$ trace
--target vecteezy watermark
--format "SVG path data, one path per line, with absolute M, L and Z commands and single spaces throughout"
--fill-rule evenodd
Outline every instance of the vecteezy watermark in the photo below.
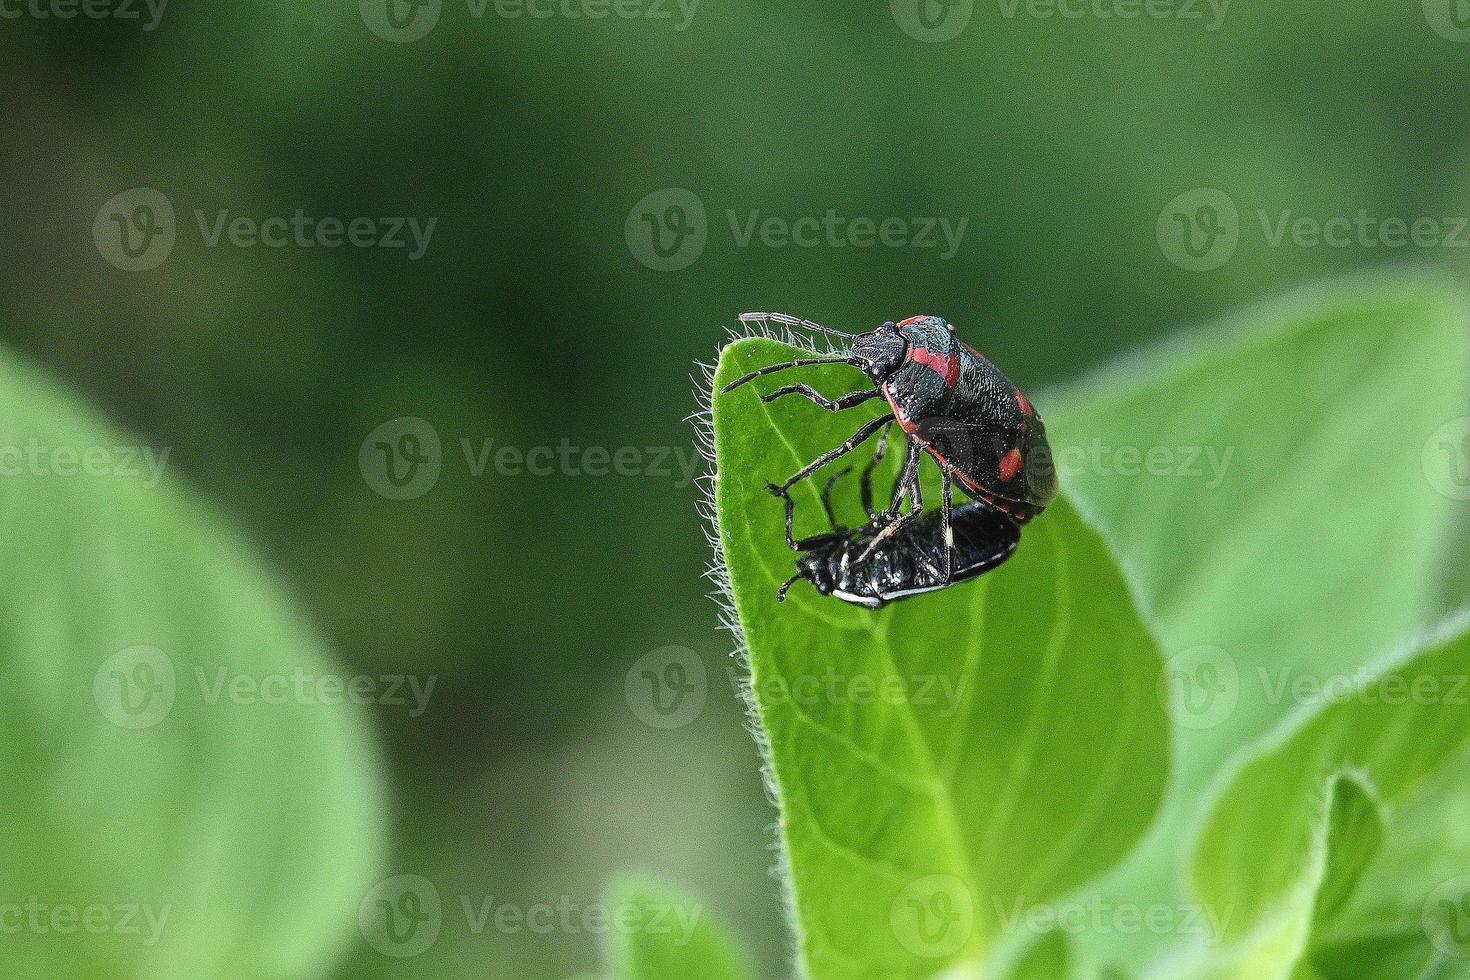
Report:
M 1232 717 L 1240 701 L 1274 706 L 1333 705 L 1352 703 L 1367 706 L 1437 706 L 1470 707 L 1470 673 L 1407 673 L 1394 669 L 1372 677 L 1353 672 L 1322 674 L 1301 670 L 1293 665 L 1256 665 L 1253 670 L 1241 671 L 1233 657 L 1219 646 L 1201 645 L 1181 652 L 1170 658 L 1157 677 L 1157 694 L 1177 726 L 1195 729 L 1216 727 Z
M 512 935 L 527 933 L 534 935 L 571 934 L 603 935 L 613 933 L 669 936 L 672 944 L 679 947 L 687 945 L 703 916 L 702 905 L 660 902 L 606 904 L 598 902 L 579 903 L 564 894 L 551 901 L 523 903 L 498 900 L 493 896 L 483 896 L 476 901 L 466 894 L 460 902 L 468 930 L 477 935 L 492 927 L 498 933 Z
M 1422 6 L 1425 18 L 1432 29 L 1443 38 L 1456 43 L 1470 43 L 1470 3 L 1465 0 L 1422 0 Z
M 136 645 L 117 652 L 105 660 L 94 673 L 93 691 L 94 701 L 100 713 L 110 722 L 124 729 L 146 729 L 157 725 L 170 713 L 177 694 L 177 678 L 172 660 L 159 647 Z
M 276 672 L 242 672 L 220 664 L 211 668 L 196 665 L 191 672 L 194 688 L 181 688 L 174 660 L 158 647 L 140 645 L 122 650 L 106 659 L 94 673 L 93 694 L 98 711 L 111 723 L 128 730 L 156 727 L 168 717 L 181 694 L 198 694 L 200 703 L 208 707 L 227 705 L 239 707 L 296 705 L 334 707 L 348 704 L 406 709 L 407 718 L 420 718 L 426 711 L 438 680 L 437 675 L 422 676 L 401 674 L 351 675 L 306 670 L 303 666 Z
M 359 449 L 359 470 L 368 486 L 380 495 L 393 500 L 414 500 L 429 492 L 437 482 L 442 468 L 443 456 L 439 437 L 434 425 L 419 417 L 399 417 L 381 424 L 366 436 Z
M 1245 233 L 1258 234 L 1267 248 L 1325 248 L 1391 252 L 1404 250 L 1470 249 L 1470 215 L 1430 215 L 1400 216 L 1376 214 L 1365 209 L 1343 214 L 1302 214 L 1293 209 L 1255 209 L 1252 221 L 1243 221 L 1236 203 L 1227 193 L 1213 188 L 1200 188 L 1182 193 L 1165 205 L 1156 222 L 1156 235 L 1161 251 L 1170 262 L 1189 271 L 1208 271 L 1220 268 L 1233 257 Z
M 140 480 L 148 488 L 156 487 L 163 476 L 171 451 L 170 446 L 159 449 L 144 445 L 50 445 L 33 438 L 24 444 L 0 444 L 0 479 L 25 476 L 44 477 Z
M 1411 218 L 1375 215 L 1363 208 L 1352 214 L 1321 216 L 1299 214 L 1288 208 L 1272 213 L 1260 208 L 1256 213 L 1264 240 L 1269 247 L 1277 248 L 1286 243 L 1299 248 L 1327 247 L 1341 249 L 1350 247 L 1396 249 L 1470 248 L 1470 216 L 1420 216 Z
M 875 248 L 933 250 L 941 261 L 952 259 L 961 247 L 968 225 L 969 217 L 923 216 L 849 216 L 829 207 L 821 214 L 789 216 L 770 214 L 759 208 L 727 209 L 722 214 L 732 242 L 736 248 Z M 703 254 L 711 230 L 704 202 L 689 190 L 668 187 L 645 196 L 631 208 L 624 221 L 625 242 L 634 259 L 654 271 L 676 271 L 689 267 Z
M 1008 20 L 1020 16 L 1040 20 L 1090 21 L 1094 22 L 1139 20 L 1162 21 L 1176 21 L 1188 24 L 1200 24 L 1209 32 L 1219 31 L 1229 10 L 1232 0 L 997 0 L 1002 16 Z
M 970 677 L 935 674 L 847 674 L 830 665 L 820 674 L 771 675 L 752 682 L 749 687 L 762 706 L 791 703 L 807 707 L 821 705 L 862 707 L 877 704 L 898 707 L 936 708 L 935 716 L 947 720 L 959 710 L 968 691 Z M 739 695 L 745 686 L 742 672 L 734 667 L 727 667 L 731 688 Z
M 1426 479 L 1437 492 L 1453 500 L 1462 501 L 1470 500 L 1470 417 L 1463 417 L 1447 422 L 1438 428 L 1425 443 L 1422 455 L 1422 464 Z
M 407 261 L 417 261 L 426 253 L 438 221 L 437 217 L 422 219 L 414 216 L 360 217 L 347 218 L 310 216 L 300 207 L 289 216 L 272 216 L 262 217 L 236 214 L 227 209 L 217 209 L 211 216 L 197 209 L 193 211 L 202 242 L 211 249 L 223 243 L 236 248 L 337 248 L 346 246 L 361 249 L 405 250 Z
M 407 717 L 415 719 L 425 714 L 438 679 L 437 675 L 422 676 L 401 674 L 353 675 L 314 672 L 298 666 L 289 671 L 258 674 L 235 671 L 226 666 L 218 666 L 210 670 L 197 666 L 193 673 L 203 704 L 210 706 L 226 703 L 238 706 L 265 705 L 339 706 L 344 704 L 405 708 Z
M 417 261 L 426 253 L 437 225 L 438 218 L 400 217 L 346 217 L 310 215 L 298 207 L 289 215 L 242 215 L 224 207 L 207 211 L 196 207 L 192 212 L 200 243 L 207 248 L 335 248 L 378 249 L 404 252 L 408 261 Z M 105 260 L 121 270 L 132 272 L 148 271 L 161 265 L 172 253 L 180 231 L 173 203 L 165 194 L 151 188 L 134 188 L 114 196 L 101 206 L 93 222 L 94 243 Z
M 158 267 L 168 258 L 174 248 L 177 232 L 174 208 L 169 198 L 157 190 L 149 188 L 134 188 L 120 193 L 106 201 L 98 211 L 93 224 L 94 243 L 105 260 L 123 271 L 134 272 L 146 271 Z
M 396 958 L 416 957 L 432 947 L 444 929 L 461 927 L 475 937 L 489 931 L 510 936 L 641 934 L 667 936 L 674 946 L 688 945 L 705 912 L 699 904 L 579 902 L 567 895 L 531 902 L 510 901 L 491 895 L 477 896 L 464 894 L 446 907 L 437 887 L 429 879 L 413 874 L 399 874 L 375 884 L 359 905 L 359 929 L 370 946 L 384 955 Z
M 1465 874 L 1442 882 L 1429 893 L 1421 908 L 1421 920 L 1424 931 L 1436 949 L 1446 956 L 1455 959 L 1470 959 L 1470 874 Z
M 948 957 L 959 951 L 968 942 L 975 923 L 975 903 L 972 891 L 962 879 L 951 875 L 937 874 L 916 879 L 900 890 L 890 904 L 890 929 L 902 947 L 914 955 L 926 958 Z
M 1439 673 L 1407 675 L 1397 671 L 1391 671 L 1366 681 L 1352 674 L 1321 675 L 1300 671 L 1289 665 L 1272 669 L 1262 666 L 1257 668 L 1257 676 L 1264 701 L 1272 705 L 1320 703 L 1401 706 L 1405 705 L 1470 707 L 1470 674 Z
M 671 25 L 674 32 L 682 32 L 689 28 L 700 0 L 465 0 L 466 13 L 471 20 L 480 21 L 490 12 L 501 20 L 568 21 L 600 21 L 612 18 L 627 21 L 640 21 L 658 25 Z M 438 25 L 444 8 L 444 0 L 359 0 L 359 13 L 365 25 L 378 37 L 394 43 L 407 43 L 424 38 Z
M 402 874 L 379 881 L 364 897 L 359 905 L 358 918 L 360 932 L 369 945 L 383 955 L 398 958 L 407 958 L 419 955 L 431 948 L 437 940 L 443 924 L 443 908 L 439 892 L 432 882 L 420 875 Z
M 1241 694 L 1240 674 L 1235 661 L 1225 649 L 1211 645 L 1199 645 L 1176 653 L 1163 665 L 1157 678 L 1156 689 L 1159 700 L 1175 724 L 1187 729 L 1202 729 L 1214 727 L 1226 721 L 1234 712 Z
M 1200 24 L 1209 32 L 1220 30 L 1232 0 L 995 0 L 998 14 L 1006 20 L 1025 19 L 1101 22 L 1142 20 L 1157 21 L 1176 21 L 1187 24 Z M 927 43 L 947 41 L 959 36 L 971 22 L 975 11 L 975 0 L 890 0 L 890 12 L 902 31 L 916 40 Z
M 927 43 L 936 43 L 950 40 L 958 36 L 966 29 L 974 14 L 975 0 L 890 0 L 890 11 L 896 23 L 903 32 L 915 40 Z
M 555 446 L 546 444 L 524 448 L 512 445 L 497 445 L 496 440 L 486 437 L 476 446 L 468 439 L 461 439 L 460 444 L 470 476 L 479 478 L 490 468 L 501 477 L 527 476 L 541 478 L 558 475 L 570 477 L 642 477 L 664 480 L 676 480 L 675 485 L 681 488 L 691 485 L 703 466 L 702 458 L 694 447 L 644 446 L 580 446 L 563 437 Z
M 682 646 L 667 646 L 653 650 L 639 658 L 625 673 L 624 699 L 636 717 L 651 727 L 668 730 L 686 726 L 699 717 L 705 706 L 708 694 L 708 677 L 703 661 L 695 651 Z
M 144 33 L 157 30 L 170 0 L 0 0 L 0 21 L 28 19 L 41 20 L 72 20 L 77 18 L 126 22 L 139 22 Z
M 1133 478 L 1143 476 L 1197 480 L 1206 489 L 1213 490 L 1222 485 L 1234 457 L 1234 447 L 1224 447 L 1192 445 L 1114 446 L 1105 443 L 1099 438 L 1094 438 L 1086 445 L 1064 445 L 1053 448 L 1051 462 L 1062 478 L 1086 474 L 1107 477 Z
M 1208 946 L 1222 942 L 1235 909 L 1233 905 L 1220 909 L 1206 903 L 1156 903 L 1148 905 L 1108 901 L 1097 894 L 1085 900 L 1033 903 L 1019 897 L 1007 903 L 998 896 L 992 896 L 993 907 L 1002 932 L 1008 934 L 1023 932 L 1036 935 L 1057 931 L 1073 935 L 1128 936 L 1149 935 L 1172 936 L 1199 936 Z
M 144 947 L 154 947 L 160 940 L 172 911 L 172 905 L 154 906 L 150 904 L 133 902 L 111 903 L 96 902 L 82 905 L 66 902 L 46 902 L 33 895 L 22 901 L 0 901 L 0 934 L 9 935 L 64 936 L 77 935 L 137 937 Z
M 1156 239 L 1163 254 L 1170 262 L 1188 271 L 1210 271 L 1224 265 L 1234 254 L 1239 242 L 1239 214 L 1233 199 L 1223 191 L 1213 188 L 1200 188 L 1179 194 L 1164 206 L 1156 220 Z
M 679 489 L 691 485 L 703 467 L 703 459 L 693 446 L 582 446 L 564 437 L 556 443 L 525 447 L 499 443 L 494 437 L 461 437 L 458 442 L 467 472 L 473 479 L 484 479 L 490 473 L 503 478 L 545 478 L 557 476 L 573 478 L 643 478 L 672 481 Z M 427 494 L 438 482 L 445 460 L 438 431 L 429 421 L 415 417 L 402 417 L 383 423 L 367 435 L 359 449 L 359 470 L 370 489 L 391 500 L 411 500 Z
M 644 265 L 656 271 L 677 271 L 692 265 L 703 254 L 708 238 L 708 219 L 703 201 L 692 192 L 681 188 L 667 188 L 649 193 L 631 208 L 624 222 L 625 242 L 631 254 Z

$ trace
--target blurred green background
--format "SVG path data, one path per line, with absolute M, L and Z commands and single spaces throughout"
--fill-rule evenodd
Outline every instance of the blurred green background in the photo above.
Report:
M 744 0 L 644 4 L 601 18 L 445 1 L 385 20 L 382 2 L 175 4 L 140 19 L 40 17 L 37 2 L 0 21 L 0 332 L 150 444 L 262 547 L 351 672 L 438 678 L 426 713 L 384 706 L 372 712 L 390 775 L 392 852 L 384 872 L 424 874 L 447 900 L 591 904 L 613 871 L 636 865 L 681 881 L 731 918 L 769 976 L 784 975 L 787 954 L 765 797 L 703 569 L 709 559 L 691 486 L 677 462 L 691 453 L 692 363 L 709 358 L 740 310 L 783 309 L 851 330 L 925 311 L 946 316 L 1044 405 L 1045 388 L 1180 325 L 1334 271 L 1401 261 L 1463 270 L 1470 239 L 1470 38 L 1452 1 L 1400 4 L 1165 6 L 1135 19 L 1006 3 L 759 4 Z M 413 959 L 386 959 L 364 942 L 344 956 L 341 978 L 557 977 L 597 968 L 596 936 L 471 931 L 452 913 L 433 949 Z M 407 248 L 212 243 L 197 218 L 293 216 L 436 221 L 421 258 Z M 709 674 L 704 710 L 674 730 L 646 725 L 624 696 L 624 679 L 641 656 L 667 645 L 695 650 Z M 400 416 L 426 419 L 441 445 L 439 478 L 411 500 L 386 497 L 359 456 L 375 429 Z M 156 189 L 174 208 L 175 246 L 154 268 L 132 272 L 92 230 L 117 194 Z M 863 232 L 805 246 L 745 231 L 752 218 L 820 219 L 964 226 L 956 248 L 864 243 Z M 594 476 L 559 464 L 546 477 L 470 465 L 463 449 L 558 447 L 637 448 L 627 475 Z M 1271 237 L 1282 216 L 1353 219 L 1435 219 L 1440 241 L 1396 244 L 1381 232 L 1336 245 Z M 1167 230 L 1197 219 L 1206 257 L 1189 260 Z M 1211 225 L 1200 189 L 1223 190 L 1238 219 Z

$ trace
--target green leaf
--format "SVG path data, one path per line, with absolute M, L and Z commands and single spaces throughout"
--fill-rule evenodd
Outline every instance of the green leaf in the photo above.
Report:
M 1323 851 L 1323 874 L 1311 911 L 1311 925 L 1314 933 L 1325 933 L 1342 913 L 1383 844 L 1383 817 L 1369 787 L 1352 773 L 1338 773 L 1326 794 L 1332 802 L 1326 815 L 1327 836 Z
M 1457 917 L 1470 878 L 1442 880 L 1443 869 L 1430 866 L 1407 868 L 1381 858 L 1393 845 L 1382 815 L 1410 801 L 1452 766 L 1462 783 L 1466 781 L 1459 765 L 1470 746 L 1470 702 L 1464 681 L 1470 674 L 1470 633 L 1459 632 L 1416 655 L 1399 659 L 1302 713 L 1229 772 L 1195 847 L 1191 878 L 1199 898 L 1210 908 L 1230 911 L 1222 944 L 1202 958 L 1209 965 L 1199 975 L 1250 978 L 1341 975 L 1335 965 L 1347 948 L 1397 962 L 1432 961 L 1435 946 L 1449 956 L 1460 952 L 1457 934 L 1428 928 L 1438 895 Z M 1385 916 L 1380 897 L 1390 892 L 1400 898 L 1396 923 Z M 1470 850 L 1460 851 L 1459 868 L 1470 868 Z M 1371 900 L 1361 904 L 1354 894 L 1361 889 Z
M 159 482 L 132 440 L 116 432 L 7 353 L 0 356 L 0 508 L 6 558 L 0 592 L 0 758 L 0 897 L 45 907 L 0 944 L 0 975 L 174 980 L 313 977 L 330 968 L 355 930 L 356 914 L 381 856 L 384 820 L 379 764 L 359 709 L 311 703 L 245 704 L 227 688 L 208 698 L 222 669 L 228 679 L 338 675 L 312 631 L 240 541 L 166 476 Z
M 876 413 L 865 408 L 830 414 L 795 398 L 763 405 L 760 382 L 714 398 L 712 412 L 717 464 L 716 505 L 730 592 L 748 650 L 753 695 L 778 806 L 801 949 L 813 978 L 931 976 L 951 964 L 989 964 L 1002 942 L 1024 943 L 1044 930 L 1035 911 L 1111 867 L 1132 846 L 1153 816 L 1169 770 L 1169 725 L 1156 688 L 1159 653 L 1104 542 L 1061 498 L 1027 529 L 1016 555 L 1000 569 L 974 582 L 870 612 L 798 586 L 784 605 L 776 601 L 776 587 L 793 572 L 794 556 L 784 543 L 781 504 L 764 489 L 851 434 Z M 756 337 L 726 347 L 713 380 L 717 390 L 741 373 L 798 355 L 790 346 Z M 818 494 L 808 481 L 797 488 L 798 534 L 818 531 Z M 837 393 L 862 380 L 839 366 L 805 371 L 802 378 Z M 859 514 L 848 484 L 839 490 L 840 517 L 851 524 Z
M 1176 902 L 1185 834 L 1202 793 L 1230 752 L 1266 731 L 1298 702 L 1296 683 L 1337 681 L 1424 624 L 1434 606 L 1454 500 L 1443 492 L 1450 460 L 1433 451 L 1437 431 L 1466 413 L 1470 378 L 1470 322 L 1462 293 L 1432 278 L 1383 276 L 1313 289 L 1235 315 L 1222 324 L 1185 334 L 1049 398 L 1048 422 L 1064 483 L 1108 529 L 1162 633 L 1178 723 L 1176 775 L 1156 829 L 1108 887 L 1119 902 Z M 1088 937 L 1092 954 L 1126 956 L 1134 965 L 1173 936 L 1147 942 Z
M 1300 975 L 1318 980 L 1360 980 L 1366 976 L 1375 980 L 1464 980 L 1470 976 L 1470 961 L 1439 951 L 1426 942 L 1422 925 L 1416 923 L 1413 927 L 1352 938 L 1317 951 L 1310 966 Z
M 754 976 L 748 962 L 738 950 L 725 925 L 699 902 L 661 883 L 637 877 L 628 877 L 614 883 L 608 890 L 607 905 L 615 921 L 622 916 L 629 925 L 610 929 L 608 957 L 613 980 L 739 980 Z
M 1009 973 L 1009 980 L 1057 980 L 1071 976 L 1073 967 L 1068 942 L 1064 934 L 1055 931 L 1047 934 L 1028 948 Z
M 1369 865 L 1378 854 L 1384 838 L 1383 815 L 1369 788 L 1353 773 L 1339 773 L 1329 789 L 1330 808 L 1325 817 L 1326 833 L 1323 877 L 1316 891 L 1312 916 L 1312 931 L 1319 933 L 1329 928 L 1346 907 Z

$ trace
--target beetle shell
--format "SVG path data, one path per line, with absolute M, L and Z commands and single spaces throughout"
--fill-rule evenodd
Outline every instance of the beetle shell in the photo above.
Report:
M 909 346 L 903 364 L 880 385 L 902 430 L 940 461 L 953 467 L 958 485 L 970 497 L 990 503 L 1024 524 L 1042 511 L 1057 494 L 1057 480 L 1044 424 L 1023 392 L 989 360 L 956 336 L 950 324 L 938 316 L 917 316 L 900 322 L 897 327 Z
M 969 503 L 955 509 L 952 520 L 953 552 L 952 578 L 942 576 L 946 543 L 940 512 L 928 512 L 903 533 L 884 543 L 865 563 L 857 560 L 880 529 L 872 524 L 849 535 L 840 534 L 799 558 L 796 570 L 821 593 L 874 609 L 899 599 L 935 591 L 977 577 L 1004 563 L 1015 551 L 1021 534 L 1012 519 L 983 503 Z

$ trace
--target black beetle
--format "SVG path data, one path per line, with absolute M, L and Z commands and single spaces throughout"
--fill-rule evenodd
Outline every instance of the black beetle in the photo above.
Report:
M 820 498 L 833 531 L 801 539 L 793 537 L 794 503 L 789 494 L 781 493 L 786 505 L 786 541 L 794 551 L 804 552 L 796 563 L 797 573 L 780 587 L 777 600 L 784 601 L 791 586 L 800 579 L 807 579 L 820 593 L 874 609 L 903 598 L 935 591 L 980 575 L 999 566 L 1014 553 L 1020 538 L 1019 526 L 1001 511 L 979 502 L 961 505 L 950 514 L 927 513 L 867 555 L 870 547 L 886 525 L 879 515 L 871 513 L 870 468 L 864 473 L 863 497 L 871 520 L 865 527 L 848 530 L 837 523 L 830 502 L 831 487 L 848 469 L 830 479 Z
M 859 560 L 872 557 L 883 544 L 920 516 L 923 506 L 918 470 L 922 455 L 911 450 L 915 444 L 941 465 L 946 515 L 951 512 L 952 483 L 957 482 L 968 496 L 1001 512 L 1020 526 L 1030 521 L 1054 499 L 1058 486 L 1045 426 L 1026 395 L 983 355 L 956 337 L 953 326 L 938 316 L 915 316 L 896 323 L 890 320 L 871 332 L 854 335 L 784 314 L 752 313 L 741 315 L 742 323 L 759 323 L 767 320 L 846 339 L 850 348 L 824 357 L 804 358 L 768 366 L 743 376 L 722 388 L 727 393 L 763 375 L 809 365 L 846 363 L 864 371 L 874 386 L 830 400 L 806 384 L 789 385 L 760 396 L 765 403 L 795 393 L 834 413 L 882 396 L 892 411 L 867 422 L 842 445 L 820 456 L 772 490 L 782 496 L 797 482 L 851 451 L 894 421 L 912 440 L 887 514 L 873 519 L 880 526 L 865 546 Z M 912 502 L 908 513 L 899 513 L 905 496 Z M 969 518 L 976 529 L 983 522 Z M 1011 532 L 1000 531 L 1002 542 Z

